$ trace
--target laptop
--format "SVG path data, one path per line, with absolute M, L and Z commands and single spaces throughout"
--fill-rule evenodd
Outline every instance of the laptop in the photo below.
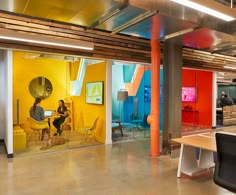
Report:
M 45 110 L 44 112 L 44 116 L 47 117 L 51 117 L 53 112 L 52 110 Z

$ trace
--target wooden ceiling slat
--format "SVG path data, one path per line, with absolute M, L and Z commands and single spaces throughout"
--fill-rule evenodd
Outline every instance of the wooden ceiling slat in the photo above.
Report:
M 75 32 L 84 33 L 81 35 L 86 36 L 93 35 L 102 36 L 106 36 L 110 35 L 110 33 L 98 30 L 94 30 L 90 29 L 85 30 L 85 27 L 80 26 L 75 24 L 71 24 L 63 22 L 56 21 L 34 17 L 18 14 L 13 13 L 0 10 L 0 22 L 2 17 L 3 18 L 7 21 L 8 18 L 10 22 L 6 22 L 7 23 L 18 24 L 19 25 L 31 27 L 32 26 L 36 27 L 38 24 L 38 29 L 48 29 L 48 28 L 53 31 L 63 31 L 67 33 L 74 31 L 75 34 Z M 136 44 L 141 44 L 143 43 L 144 45 L 149 44 L 149 40 L 141 38 L 121 35 L 117 34 L 111 36 L 113 40 L 114 39 L 119 39 L 123 41 L 133 42 L 134 41 L 138 43 Z
M 137 49 L 124 47 L 109 45 L 105 44 L 101 44 L 95 43 L 95 47 L 107 48 L 108 49 L 113 49 L 121 51 L 128 51 L 133 53 L 134 52 L 136 53 L 149 54 L 150 57 L 150 51 L 146 51 Z
M 21 50 L 29 50 L 41 52 L 56 53 L 81 56 L 94 57 L 98 58 L 131 61 L 135 62 L 150 63 L 151 59 L 151 54 L 150 41 L 145 39 L 118 34 L 112 35 L 108 32 L 90 29 L 85 30 L 85 27 L 46 19 L 43 19 L 16 14 L 8 12 L 0 11 L 0 28 L 4 28 L 31 34 L 38 34 L 45 36 L 67 38 L 77 40 L 82 40 L 94 43 L 95 46 L 93 51 L 88 51 L 65 48 L 59 48 L 52 46 L 48 46 L 37 44 L 32 44 L 13 41 L 0 40 L 0 47 L 7 48 L 11 48 Z M 224 69 L 224 64 L 229 64 L 236 67 L 236 58 L 216 54 L 212 54 L 205 51 L 202 51 L 190 48 L 183 48 L 183 67 L 197 68 L 217 71 L 229 71 L 228 69 Z M 163 44 L 161 44 L 162 58 L 163 50 Z

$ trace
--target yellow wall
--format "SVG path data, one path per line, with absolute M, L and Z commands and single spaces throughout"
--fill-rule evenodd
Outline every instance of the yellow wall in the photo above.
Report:
M 77 79 L 78 75 L 79 68 L 80 66 L 80 59 L 79 61 L 73 62 L 70 63 L 70 80 L 73 81 Z
M 30 81 L 36 77 L 41 76 L 48 78 L 51 82 L 53 87 L 53 91 L 49 98 L 43 100 L 41 104 L 44 109 L 56 110 L 58 106 L 58 99 L 64 99 L 70 95 L 70 76 L 75 77 L 74 73 L 75 71 L 71 75 L 70 67 L 69 63 L 61 60 L 49 59 L 24 59 L 25 52 L 14 52 L 13 55 L 13 119 L 16 124 L 16 99 L 19 99 L 20 103 L 20 123 L 25 123 L 29 115 L 29 110 L 33 103 L 34 99 L 31 95 L 29 91 L 29 85 Z M 85 104 L 85 85 L 87 82 L 100 81 L 104 81 L 104 93 L 105 95 L 106 77 L 106 62 L 90 65 L 92 66 L 87 66 L 85 76 L 81 93 L 81 96 L 76 96 L 71 98 L 73 102 L 73 107 L 74 129 L 78 130 L 83 127 L 87 127 L 90 126 L 96 117 L 100 117 L 98 124 L 99 128 L 96 129 L 95 134 L 97 140 L 105 144 L 105 138 L 106 136 L 105 131 L 106 108 L 105 104 L 103 105 Z M 104 102 L 106 102 L 106 98 L 104 94 Z
M 105 95 L 106 91 L 105 87 L 106 85 L 106 64 L 107 63 L 104 62 L 92 65 L 86 67 L 86 69 L 85 76 L 81 93 L 81 96 L 78 96 L 72 97 L 73 102 L 74 106 L 74 123 L 75 130 L 79 130 L 82 127 L 91 126 L 92 123 L 96 117 L 100 117 L 99 123 L 98 126 L 102 128 L 96 128 L 95 134 L 97 141 L 99 141 L 103 143 L 105 143 L 106 131 L 105 127 L 106 121 L 106 107 L 105 105 L 106 99 Z M 104 81 L 104 105 L 86 104 L 85 101 L 85 84 L 88 82 L 93 82 L 95 81 Z
M 69 63 L 61 60 L 49 59 L 24 59 L 25 52 L 14 52 L 13 55 L 13 119 L 16 124 L 16 99 L 19 99 L 20 105 L 20 123 L 24 123 L 29 115 L 29 110 L 33 103 L 34 99 L 31 95 L 29 91 L 29 85 L 30 81 L 36 77 L 41 76 L 48 78 L 51 81 L 53 88 L 52 94 L 46 99 L 42 101 L 41 105 L 46 109 L 56 110 L 58 106 L 58 99 L 66 99 L 67 95 L 70 90 L 69 81 Z

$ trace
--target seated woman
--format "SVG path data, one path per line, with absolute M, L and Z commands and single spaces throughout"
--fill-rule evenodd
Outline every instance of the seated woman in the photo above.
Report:
M 62 130 L 60 128 L 61 124 L 64 122 L 66 117 L 68 116 L 67 109 L 64 104 L 64 101 L 63 100 L 59 100 L 59 106 L 57 110 L 57 114 L 61 117 L 55 119 L 53 122 L 53 124 L 57 130 L 57 132 L 53 135 L 55 136 L 59 134 L 60 135 L 62 134 Z
M 36 98 L 34 103 L 32 107 L 30 109 L 30 117 L 34 119 L 39 122 L 43 121 L 45 118 L 44 113 L 44 109 L 40 106 L 41 100 L 41 98 Z M 50 133 L 49 128 L 44 128 L 46 129 L 42 129 L 42 135 L 41 140 L 45 139 L 44 138 L 45 133 L 49 134 L 48 135 L 48 137 Z

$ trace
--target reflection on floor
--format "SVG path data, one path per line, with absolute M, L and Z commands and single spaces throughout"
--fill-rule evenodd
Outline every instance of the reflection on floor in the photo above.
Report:
M 195 126 L 189 125 L 182 125 L 181 134 L 183 136 L 185 136 L 195 134 L 203 133 L 208 132 L 213 130 L 206 127 Z
M 131 126 L 127 127 L 123 127 L 123 135 L 122 137 L 120 131 L 115 131 L 112 135 L 112 139 L 113 143 L 118 142 L 132 141 L 136 140 L 140 140 L 148 138 L 150 138 L 150 129 L 148 128 L 140 127 L 138 128 Z
M 83 139 L 83 135 L 78 133 L 79 132 L 72 131 L 68 131 L 70 132 L 63 132 L 62 137 L 66 140 L 65 144 L 59 145 L 54 146 L 48 149 L 42 151 L 41 148 L 41 147 L 46 146 L 46 139 L 45 141 L 41 141 L 34 137 L 31 139 L 30 140 L 25 150 L 22 150 L 14 151 L 14 155 L 18 156 L 21 155 L 27 155 L 41 153 L 56 151 L 68 149 L 72 148 L 83 147 L 88 146 L 102 144 L 98 142 L 94 139 L 95 138 L 90 137 L 85 141 L 81 143 L 82 139 Z
M 150 151 L 150 140 L 120 143 L 112 145 L 104 145 L 93 147 L 86 147 L 81 149 L 67 150 L 40 155 L 30 155 L 18 158 L 11 159 L 7 159 L 3 146 L 0 146 L 0 178 L 2 178 L 0 184 L 0 195 L 37 195 L 41 194 L 50 195 L 130 195 L 221 195 L 231 195 L 232 193 L 215 185 L 212 178 L 212 174 L 196 178 L 190 178 L 184 177 L 180 179 L 176 178 L 178 163 L 178 159 L 172 159 L 168 156 L 162 156 L 155 158 L 149 158 L 148 155 Z
M 235 125 L 233 126 L 228 126 L 222 127 L 221 125 L 221 127 L 216 129 L 216 131 L 224 131 L 232 133 L 236 133 L 236 126 Z
M 112 139 L 113 143 L 118 142 L 129 141 L 140 140 L 148 138 L 150 138 L 150 128 L 146 128 L 142 127 L 136 128 L 132 126 L 125 126 L 124 125 L 123 130 L 124 135 L 122 137 L 120 131 L 115 131 L 112 135 Z M 181 134 L 183 136 L 184 136 L 195 134 L 208 132 L 213 130 L 212 129 L 204 127 L 199 127 L 188 125 L 182 125 Z

